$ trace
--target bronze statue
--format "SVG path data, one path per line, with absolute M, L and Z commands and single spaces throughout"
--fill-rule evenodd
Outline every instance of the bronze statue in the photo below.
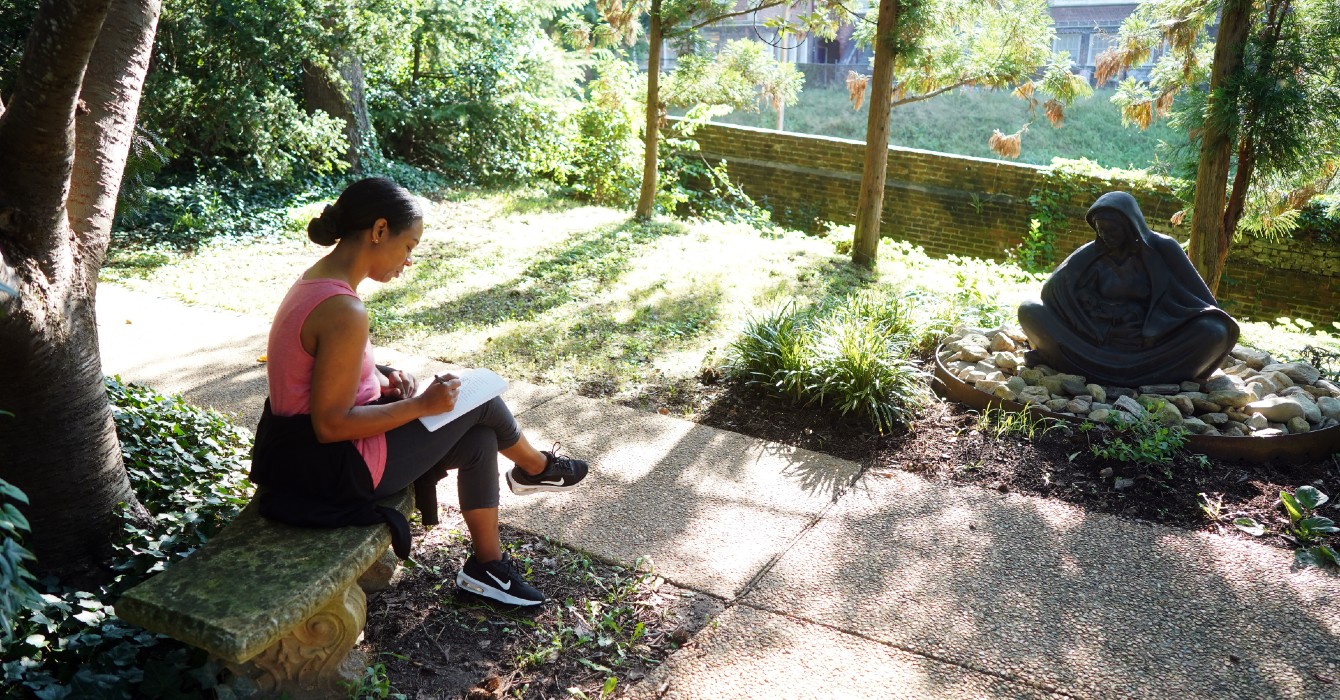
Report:
M 1135 198 L 1124 192 L 1108 192 L 1097 199 L 1085 216 L 1097 238 L 1077 249 L 1057 267 L 1043 287 L 1041 301 L 1024 302 L 1018 310 L 1018 319 L 1035 352 L 1027 360 L 1031 365 L 1041 361 L 1061 371 L 1085 376 L 1089 381 L 1127 387 L 1207 379 L 1236 343 L 1240 328 L 1219 305 L 1175 239 L 1150 230 Z

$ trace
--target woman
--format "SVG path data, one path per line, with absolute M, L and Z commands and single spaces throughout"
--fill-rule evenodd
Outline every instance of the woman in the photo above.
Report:
M 461 381 L 450 375 L 432 382 L 420 393 L 411 374 L 374 365 L 367 310 L 355 291 L 364 279 L 390 282 L 408 267 L 423 235 L 422 213 L 413 195 L 387 178 L 370 178 L 352 184 L 307 227 L 311 241 L 335 248 L 309 268 L 292 287 L 278 309 L 269 335 L 267 371 L 270 395 L 257 433 L 252 479 L 262 487 L 258 497 L 265 515 L 297 524 L 330 525 L 386 520 L 396 530 L 397 511 L 375 508 L 374 501 L 416 484 L 416 499 L 426 525 L 437 523 L 435 485 L 448 469 L 458 469 L 458 500 L 475 549 L 456 577 L 459 588 L 508 604 L 525 606 L 541 604 L 546 599 L 519 574 L 501 550 L 498 526 L 499 496 L 497 454 L 502 453 L 517 465 L 508 474 L 509 487 L 517 494 L 571 489 L 587 475 L 587 463 L 531 447 L 503 400 L 497 397 L 433 432 L 416 419 L 450 410 L 455 404 Z M 407 541 L 397 551 L 407 555 Z
M 1040 359 L 1059 370 L 1085 376 L 1089 381 L 1127 387 L 1205 379 L 1218 368 L 1236 342 L 1240 330 L 1232 318 L 1217 306 L 1215 299 L 1176 241 L 1149 228 L 1135 198 L 1124 192 L 1108 192 L 1097 199 L 1085 217 L 1095 232 L 1095 240 L 1080 247 L 1058 266 L 1043 287 L 1041 301 L 1025 302 L 1017 311 L 1020 324 Z

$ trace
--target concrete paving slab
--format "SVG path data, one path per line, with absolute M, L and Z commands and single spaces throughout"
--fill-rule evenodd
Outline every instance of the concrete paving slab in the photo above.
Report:
M 183 394 L 189 403 L 229 414 L 238 425 L 254 429 L 268 393 L 264 363 L 257 361 L 265 352 L 271 319 L 191 305 L 111 285 L 101 285 L 98 291 L 98 318 L 100 346 L 105 374 L 119 374 L 127 381 L 150 386 L 162 392 Z M 378 346 L 375 351 L 378 362 L 404 369 L 421 379 L 452 369 L 452 365 Z M 504 397 L 515 414 L 520 414 L 562 393 L 557 389 L 512 380 Z
M 671 655 L 667 662 L 630 690 L 629 697 L 673 700 L 745 698 L 787 699 L 794 698 L 921 700 L 927 699 L 1032 698 L 1058 697 L 1044 691 L 946 663 L 914 655 L 855 635 L 737 604 L 722 614 L 684 648 Z
M 514 496 L 504 486 L 501 517 L 506 523 L 549 536 L 603 558 L 628 563 L 650 555 L 658 572 L 674 583 L 730 599 L 829 505 L 836 490 L 852 482 L 859 470 L 856 464 L 813 452 L 768 444 L 734 433 L 580 397 L 565 396 L 543 404 L 522 416 L 521 425 L 533 443 L 542 448 L 561 440 L 564 451 L 592 463 L 592 473 L 583 487 L 570 492 Z M 454 486 L 444 485 L 443 502 L 454 502 Z M 502 459 L 504 470 L 512 466 Z
M 791 548 L 743 599 L 745 603 L 844 629 L 906 650 L 1086 698 L 1340 698 L 1340 577 L 1313 569 L 1293 571 L 1291 552 L 1238 538 L 1177 530 L 1083 511 L 1056 501 L 973 488 L 936 485 L 896 471 L 884 477 L 868 475 Z

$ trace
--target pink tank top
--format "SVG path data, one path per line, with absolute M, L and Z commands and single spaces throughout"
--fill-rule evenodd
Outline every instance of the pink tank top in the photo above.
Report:
M 315 358 L 302 347 L 301 330 L 311 311 L 322 302 L 336 295 L 358 296 L 346 282 L 332 279 L 299 279 L 291 288 L 280 305 L 271 327 L 268 340 L 267 374 L 271 409 L 276 415 L 289 416 L 310 413 L 311 384 Z M 368 466 L 374 487 L 380 482 L 386 464 L 386 442 L 384 433 L 352 441 Z M 370 341 L 363 352 L 361 378 L 355 397 L 355 405 L 366 405 L 380 398 L 381 392 Z

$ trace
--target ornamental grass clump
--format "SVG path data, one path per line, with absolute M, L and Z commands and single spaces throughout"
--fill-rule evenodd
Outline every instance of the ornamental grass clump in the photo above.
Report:
M 764 385 L 801 404 L 823 407 L 844 416 L 853 414 L 868 420 L 881 433 L 910 422 L 929 399 L 925 373 L 911 354 L 911 343 L 919 334 L 907 304 L 866 290 L 831 299 L 815 307 L 800 310 L 793 302 L 749 320 L 740 338 L 730 345 L 732 374 L 750 384 Z

